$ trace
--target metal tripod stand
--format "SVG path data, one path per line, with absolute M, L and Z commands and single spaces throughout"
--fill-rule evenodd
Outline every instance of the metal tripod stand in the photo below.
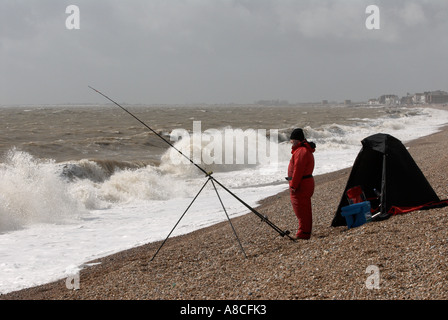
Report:
M 208 175 L 207 173 L 208 178 L 207 180 L 193 199 L 172 229 L 166 238 L 153 256 L 150 261 L 153 261 L 156 256 L 167 240 L 185 215 L 199 195 L 205 187 L 210 180 L 219 200 L 222 207 L 225 213 L 231 227 L 235 236 L 244 255 L 246 259 L 248 257 L 247 256 L 242 245 L 240 240 L 232 223 L 224 205 L 213 180 L 215 180 L 211 177 L 211 173 L 209 173 Z

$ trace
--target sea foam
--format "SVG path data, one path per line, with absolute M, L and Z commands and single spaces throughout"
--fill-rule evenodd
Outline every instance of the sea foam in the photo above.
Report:
M 27 153 L 13 149 L 5 155 L 0 167 L 0 265 L 2 273 L 0 280 L 0 292 L 4 293 L 66 277 L 67 271 L 96 258 L 145 243 L 164 239 L 197 193 L 207 180 L 203 173 L 191 164 L 178 166 L 171 161 L 168 148 L 162 157 L 160 165 L 135 163 L 127 164 L 112 161 L 104 162 L 87 159 L 62 163 L 36 158 Z M 349 119 L 342 124 L 334 123 L 315 127 L 311 125 L 304 127 L 307 138 L 317 143 L 315 175 L 322 174 L 351 166 L 361 147 L 361 139 L 376 133 L 388 133 L 405 142 L 436 132 L 439 127 L 448 123 L 448 112 L 434 109 L 397 108 L 377 119 Z M 288 189 L 284 178 L 290 154 L 289 134 L 293 128 L 279 128 L 278 157 L 273 163 L 244 164 L 232 171 L 232 165 L 213 165 L 214 177 L 251 206 L 255 206 L 261 199 Z M 210 184 L 197 199 L 172 236 L 183 234 L 227 219 Z M 248 213 L 247 209 L 222 189 L 218 188 L 228 214 L 232 217 Z M 187 140 L 175 142 L 175 147 L 182 148 Z M 202 161 L 198 164 L 209 170 L 208 164 Z M 218 128 L 219 133 L 227 128 Z

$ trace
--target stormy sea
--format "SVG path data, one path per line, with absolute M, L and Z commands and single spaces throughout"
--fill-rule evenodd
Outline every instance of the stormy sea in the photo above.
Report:
M 448 112 L 435 108 L 425 107 L 312 104 L 277 106 L 243 105 L 123 105 L 152 130 L 113 104 L 98 105 L 62 105 L 0 106 L 0 293 L 5 293 L 65 278 L 76 273 L 94 259 L 147 243 L 165 239 L 178 221 L 172 236 L 184 234 L 228 219 L 210 183 L 199 193 L 208 179 L 204 173 L 209 173 L 250 206 L 256 206 L 259 201 L 289 188 L 285 178 L 290 155 L 289 135 L 294 128 L 303 128 L 307 139 L 317 144 L 315 176 L 352 166 L 361 146 L 361 140 L 375 133 L 388 133 L 405 143 L 435 132 L 448 123 Z M 229 217 L 246 214 L 250 211 L 229 193 L 217 187 Z M 179 220 L 196 195 L 198 196 L 185 216 Z

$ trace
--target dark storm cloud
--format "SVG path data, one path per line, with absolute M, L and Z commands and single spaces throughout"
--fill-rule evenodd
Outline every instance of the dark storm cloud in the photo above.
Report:
M 387 92 L 401 95 L 407 92 L 442 89 L 447 82 L 447 67 L 444 60 L 447 55 L 448 5 L 446 1 L 392 1 L 316 0 L 311 1 L 283 0 L 207 0 L 55 1 L 4 1 L 0 3 L 0 49 L 1 57 L 0 104 L 103 102 L 88 90 L 87 85 L 95 86 L 122 101 L 133 103 L 208 103 L 231 102 L 249 103 L 261 99 L 286 99 L 292 102 L 347 99 L 364 100 Z M 80 10 L 80 30 L 69 30 L 65 28 L 66 6 L 76 4 Z M 380 30 L 369 30 L 365 27 L 366 7 L 373 4 L 380 8 Z

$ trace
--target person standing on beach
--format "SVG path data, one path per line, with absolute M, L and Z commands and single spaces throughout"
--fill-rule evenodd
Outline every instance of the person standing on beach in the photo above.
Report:
M 290 137 L 290 141 L 292 145 L 292 156 L 288 168 L 288 177 L 290 192 L 290 198 L 293 209 L 299 224 L 299 228 L 296 235 L 292 237 L 294 240 L 299 239 L 308 239 L 311 237 L 312 227 L 312 209 L 311 198 L 314 192 L 314 179 L 312 174 L 314 169 L 314 153 L 316 146 L 313 142 L 309 142 L 305 139 L 304 134 L 302 129 L 298 128 L 293 131 Z

